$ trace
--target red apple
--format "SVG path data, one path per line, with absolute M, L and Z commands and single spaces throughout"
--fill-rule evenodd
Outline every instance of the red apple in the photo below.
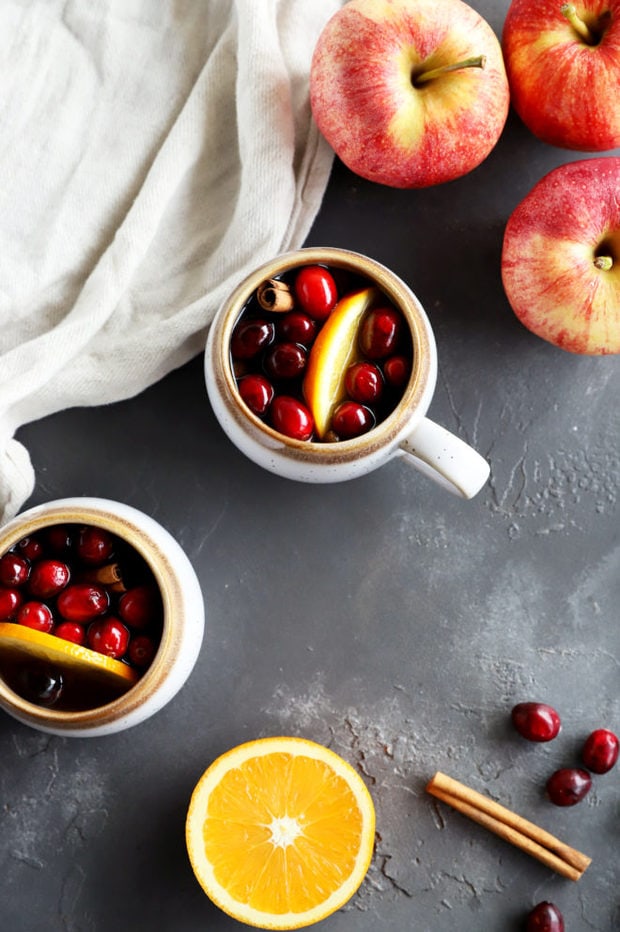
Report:
M 351 0 L 328 21 L 315 47 L 310 74 L 311 105 L 316 124 L 341 160 L 355 173 L 369 180 L 398 188 L 418 188 L 449 181 L 470 172 L 485 159 L 497 142 L 505 124 L 509 103 L 508 85 L 499 41 L 485 19 L 460 0 Z
M 553 169 L 538 182 L 515 209 L 509 219 L 504 234 L 502 257 L 502 277 L 505 291 L 514 312 L 525 326 L 540 337 L 570 352 L 597 355 L 620 353 L 620 158 L 610 156 L 576 161 Z
M 620 0 L 576 0 L 575 4 L 554 0 L 512 0 L 504 23 L 502 43 L 514 109 L 533 134 L 550 145 L 582 151 L 604 151 L 620 146 Z

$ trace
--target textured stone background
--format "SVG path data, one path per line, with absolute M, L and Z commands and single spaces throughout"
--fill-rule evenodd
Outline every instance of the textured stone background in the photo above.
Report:
M 191 790 L 202 771 L 221 751 L 252 737 L 283 733 L 303 735 L 330 745 L 360 769 L 375 800 L 378 818 L 376 854 L 364 885 L 347 907 L 320 925 L 328 932 L 517 932 L 533 903 L 552 898 L 565 914 L 567 932 L 614 932 L 618 927 L 619 771 L 596 778 L 589 799 L 571 810 L 556 809 L 543 798 L 544 781 L 555 768 L 575 763 L 579 743 L 596 726 L 620 729 L 618 609 L 620 598 L 618 358 L 575 358 L 542 342 L 519 326 L 503 296 L 499 271 L 502 231 L 510 211 L 545 171 L 576 156 L 540 144 L 512 116 L 498 147 L 477 171 L 449 185 L 417 192 L 392 191 L 360 181 L 337 162 L 327 196 L 308 243 L 356 248 L 388 264 L 410 283 L 428 310 L 439 342 L 440 376 L 430 415 L 477 447 L 491 461 L 492 480 L 474 501 L 461 502 L 398 462 L 353 483 L 324 487 L 298 485 L 263 472 L 239 454 L 218 429 L 205 395 L 199 358 L 132 401 L 105 408 L 70 411 L 24 428 L 21 437 L 31 449 L 40 481 L 30 504 L 68 495 L 92 494 L 123 500 L 153 515 L 181 541 L 199 574 L 207 603 L 207 632 L 200 660 L 186 687 L 169 706 L 144 725 L 105 740 L 47 737 L 0 716 L 2 932 L 231 931 L 239 926 L 208 903 L 193 877 L 184 850 L 184 817 Z M 592 867 L 575 885 L 426 796 L 423 785 L 438 768 L 493 796 L 593 857 Z M 529 746 L 509 727 L 509 710 L 516 701 L 534 698 L 550 702 L 562 713 L 563 733 L 549 746 Z M 508 2 L 474 2 L 499 34 Z

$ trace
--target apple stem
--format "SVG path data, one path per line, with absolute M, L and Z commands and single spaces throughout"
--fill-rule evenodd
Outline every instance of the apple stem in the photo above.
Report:
M 412 78 L 412 83 L 416 86 L 422 83 L 425 83 L 443 75 L 460 69 L 473 67 L 484 68 L 486 64 L 486 57 L 483 55 L 472 57 L 453 64 L 442 66 L 422 72 L 419 74 L 414 74 Z
M 561 8 L 561 12 L 582 39 L 589 44 L 595 44 L 597 40 L 595 36 L 581 17 L 577 13 L 575 6 L 571 3 L 564 3 Z
M 608 255 L 597 256 L 594 260 L 594 264 L 596 268 L 602 270 L 606 271 L 611 269 L 613 265 L 613 258 Z

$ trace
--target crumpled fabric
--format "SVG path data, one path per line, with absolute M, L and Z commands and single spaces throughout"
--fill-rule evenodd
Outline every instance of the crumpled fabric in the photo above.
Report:
M 69 407 L 106 404 L 135 395 L 203 350 L 209 323 L 222 300 L 251 269 L 281 252 L 301 246 L 319 209 L 334 156 L 311 119 L 308 83 L 311 55 L 322 27 L 341 4 L 337 0 L 7 0 L 0 7 L 0 334 L 0 521 L 13 517 L 33 491 L 35 478 L 28 451 L 14 438 L 19 426 Z

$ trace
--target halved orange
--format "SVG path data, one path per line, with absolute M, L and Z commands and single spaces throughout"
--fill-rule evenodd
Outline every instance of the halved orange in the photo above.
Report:
M 4 657 L 13 656 L 17 659 L 34 659 L 48 662 L 62 671 L 70 671 L 81 674 L 93 683 L 114 687 L 117 691 L 121 688 L 128 689 L 137 682 L 139 675 L 134 669 L 118 660 L 48 633 L 40 631 L 12 622 L 1 622 L 0 627 L 0 651 Z
M 317 336 L 309 355 L 303 385 L 304 396 L 313 416 L 317 434 L 322 439 L 329 428 L 334 409 L 345 395 L 344 383 L 347 369 L 357 358 L 359 354 L 357 337 L 360 325 L 366 313 L 379 296 L 378 290 L 372 286 L 346 295 L 339 301 Z
M 335 752 L 304 738 L 277 737 L 253 740 L 221 755 L 202 775 L 192 795 L 186 822 L 186 845 L 194 873 L 209 898 L 233 918 L 255 927 L 276 930 L 295 929 L 320 921 L 344 905 L 362 883 L 373 853 L 375 817 L 372 799 L 360 775 Z

